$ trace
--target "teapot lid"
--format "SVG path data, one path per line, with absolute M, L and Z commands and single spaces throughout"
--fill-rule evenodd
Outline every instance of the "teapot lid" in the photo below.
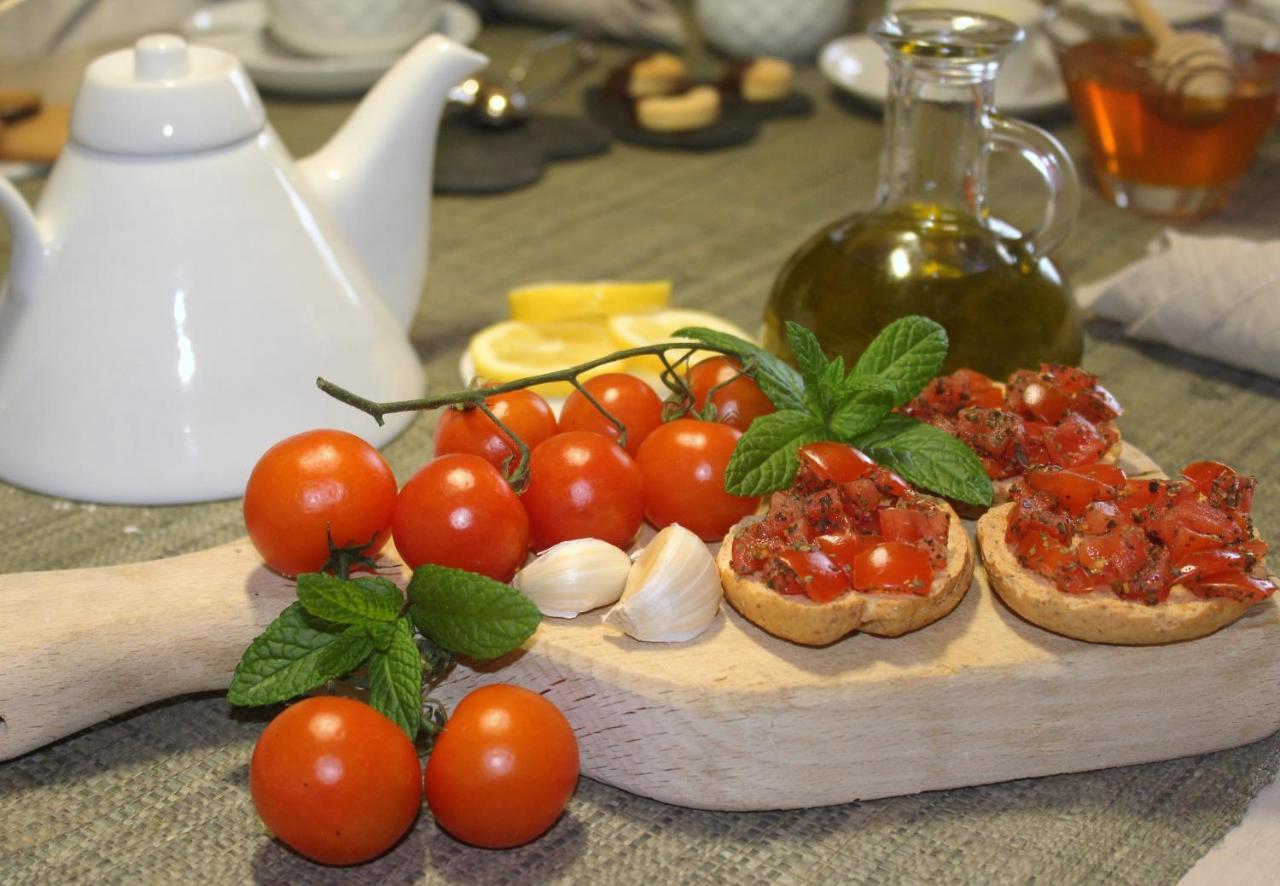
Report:
M 261 130 L 266 122 L 263 108 L 246 72 L 235 57 L 215 48 L 188 44 L 182 38 L 171 34 L 155 34 L 141 37 L 132 48 L 106 54 L 89 65 L 73 110 L 70 126 L 72 140 L 84 146 L 106 152 L 140 155 L 165 155 L 210 149 L 236 142 Z

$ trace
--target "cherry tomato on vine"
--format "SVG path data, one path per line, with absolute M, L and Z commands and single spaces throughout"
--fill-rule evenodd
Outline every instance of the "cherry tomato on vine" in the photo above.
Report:
M 626 451 L 634 457 L 643 441 L 662 421 L 662 401 L 652 387 L 638 377 L 623 373 L 605 373 L 583 382 L 584 388 L 612 415 L 625 425 L 627 432 Z M 616 441 L 619 435 L 618 427 L 610 421 L 579 391 L 575 390 L 566 400 L 559 419 L 559 430 L 564 431 L 587 431 L 603 435 Z
M 720 356 L 703 360 L 693 366 L 690 372 L 689 383 L 695 398 L 694 408 L 699 411 L 705 408 L 709 394 L 717 412 L 716 420 L 744 432 L 755 418 L 775 412 L 775 407 L 752 378 L 744 374 L 740 363 L 732 358 Z
M 554 704 L 535 692 L 512 685 L 496 684 L 475 689 L 459 702 L 433 746 L 424 777 L 426 801 L 439 826 L 461 841 L 485 848 L 506 848 L 529 842 L 549 829 L 563 811 L 576 787 L 579 771 L 578 745 L 571 726 Z
M 509 581 L 525 558 L 529 542 L 529 520 L 523 505 L 499 470 L 478 455 L 450 454 L 429 461 L 402 489 L 396 501 L 391 523 L 394 543 L 405 563 L 412 568 L 429 563 L 477 572 L 499 581 Z
M 269 831 L 300 854 L 327 865 L 351 865 L 372 859 L 393 846 L 410 827 L 420 810 L 422 794 L 421 768 L 414 744 L 394 722 L 365 703 L 338 696 L 314 696 L 290 706 L 268 724 L 256 744 L 250 765 L 250 790 L 256 810 Z
M 663 425 L 649 435 L 636 458 L 644 477 L 645 515 L 658 529 L 677 522 L 705 540 L 718 540 L 738 521 L 756 510 L 759 498 L 735 496 L 724 490 L 724 472 L 742 432 L 726 424 L 686 419 L 679 419 Z
M 435 431 L 435 455 L 462 453 L 480 456 L 500 470 L 504 470 L 504 462 L 518 455 L 518 446 L 484 413 L 474 408 L 461 410 L 450 407 L 441 410 Z M 543 398 L 533 391 L 521 389 L 487 397 L 485 403 L 498 419 L 532 450 L 542 442 L 557 433 L 556 417 Z
M 311 430 L 288 438 L 267 449 L 250 474 L 243 501 L 243 513 L 248 535 L 269 568 L 288 576 L 321 570 L 330 558 L 329 537 L 337 547 L 361 548 L 363 553 L 376 553 L 386 541 L 396 497 L 396 482 L 392 472 L 376 448 L 357 436 L 338 430 Z
M 644 514 L 644 480 L 639 466 L 623 449 L 606 437 L 585 431 L 571 431 L 556 435 L 538 446 L 531 454 L 529 480 L 521 498 L 529 517 L 533 548 L 541 550 L 565 540 L 594 537 L 626 549 L 638 529 Z

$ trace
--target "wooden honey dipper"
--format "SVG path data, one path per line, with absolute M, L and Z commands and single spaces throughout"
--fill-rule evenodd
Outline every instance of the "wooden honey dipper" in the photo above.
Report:
M 1175 31 L 1148 0 L 1127 0 L 1129 6 L 1155 44 L 1151 58 L 1153 78 L 1163 91 L 1177 97 L 1195 99 L 1208 110 L 1225 104 L 1235 85 L 1235 72 L 1230 50 L 1218 35 L 1197 31 Z

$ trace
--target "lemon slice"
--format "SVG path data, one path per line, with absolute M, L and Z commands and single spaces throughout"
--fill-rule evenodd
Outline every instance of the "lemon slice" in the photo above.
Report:
M 672 286 L 671 281 L 646 282 L 602 281 L 574 283 L 554 282 L 529 285 L 510 290 L 507 294 L 511 319 L 538 322 L 601 317 L 624 313 L 639 313 L 665 308 L 669 303 Z
M 483 329 L 471 338 L 469 350 L 476 374 L 493 381 L 504 382 L 553 371 L 608 355 L 617 348 L 603 323 L 566 321 L 534 323 L 513 320 L 499 322 Z M 566 396 L 574 390 L 568 382 L 554 382 L 533 387 L 540 395 L 553 397 Z M 605 372 L 620 371 L 621 364 L 614 362 L 583 373 L 580 378 L 585 379 Z
M 607 329 L 615 347 L 620 349 L 637 347 L 674 340 L 672 332 L 686 326 L 701 326 L 736 336 L 749 341 L 754 341 L 753 337 L 739 326 L 708 312 L 688 309 L 669 309 L 643 314 L 625 314 L 609 317 L 606 322 Z M 627 371 L 638 373 L 660 374 L 664 368 L 658 357 L 644 356 L 627 360 Z M 694 362 L 711 355 L 709 352 L 696 352 L 690 360 Z

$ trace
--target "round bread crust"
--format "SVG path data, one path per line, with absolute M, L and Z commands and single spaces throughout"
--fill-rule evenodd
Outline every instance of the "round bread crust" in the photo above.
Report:
M 1194 639 L 1209 635 L 1239 618 L 1253 603 L 1222 598 L 1201 599 L 1180 585 L 1175 585 L 1167 601 L 1154 605 L 1121 599 L 1106 590 L 1076 595 L 1059 591 L 1051 581 L 1021 566 L 1004 537 L 1014 505 L 1010 503 L 992 509 L 977 521 L 978 546 L 992 588 L 1010 609 L 1034 625 L 1071 638 L 1097 643 L 1125 645 L 1154 645 Z
M 928 595 L 848 592 L 828 603 L 817 603 L 802 595 L 784 595 L 755 580 L 738 575 L 732 568 L 732 547 L 734 538 L 745 527 L 760 520 L 760 516 L 749 517 L 738 523 L 725 538 L 717 557 L 717 564 L 726 599 L 742 616 L 775 636 L 803 645 L 822 646 L 830 644 L 852 632 L 859 631 L 886 637 L 896 637 L 934 622 L 955 608 L 968 590 L 972 577 L 974 558 L 972 545 L 957 515 L 945 502 L 937 501 L 949 516 L 948 558 L 945 570 L 936 573 Z

